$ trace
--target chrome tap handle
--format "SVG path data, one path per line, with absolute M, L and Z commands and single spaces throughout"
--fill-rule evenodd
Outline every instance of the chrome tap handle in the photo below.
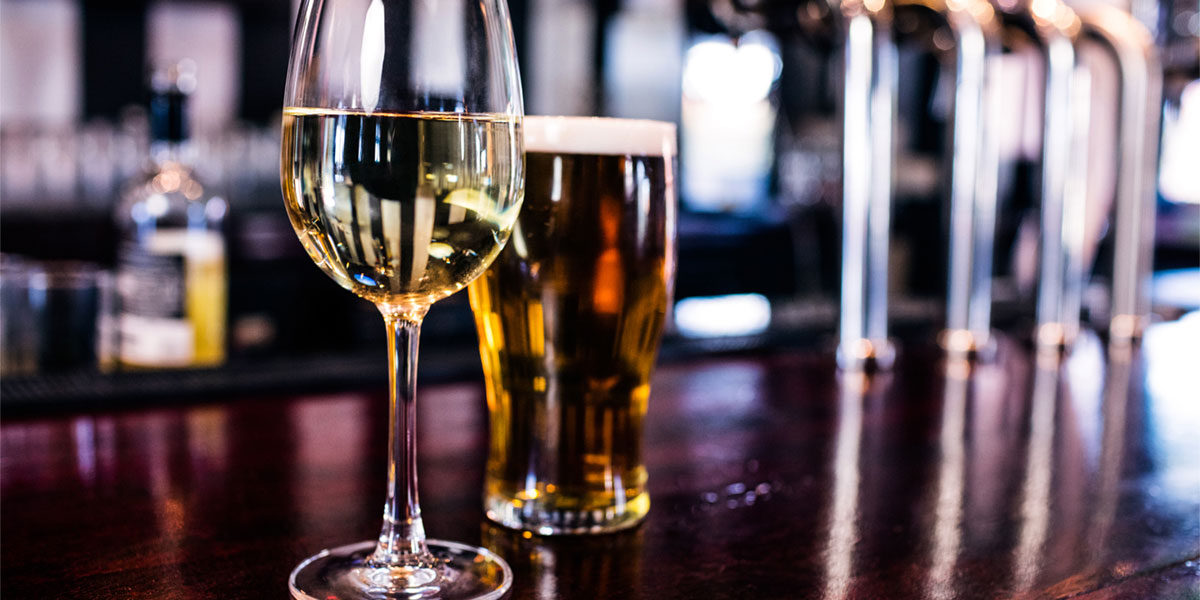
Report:
M 1045 83 L 1044 100 L 1040 230 L 1040 263 L 1036 313 L 1036 342 L 1039 347 L 1067 347 L 1078 330 L 1079 318 L 1078 311 L 1065 310 L 1064 299 L 1069 273 L 1079 271 L 1070 266 L 1071 253 L 1064 241 L 1064 212 L 1067 202 L 1072 146 L 1072 88 L 1076 61 L 1072 37 L 1058 27 L 1047 26 L 1040 28 L 1044 33 Z M 1062 11 L 1070 11 L 1064 6 L 1059 6 Z
M 956 66 L 949 199 L 950 214 L 946 322 L 940 338 L 943 347 L 952 354 L 968 355 L 986 348 L 990 338 L 991 277 L 999 164 L 999 146 L 993 117 L 994 101 L 989 96 L 989 60 L 999 49 L 999 26 L 992 7 L 985 1 L 895 0 L 896 11 L 910 6 L 934 10 L 944 19 L 953 37 Z
M 1074 42 L 1079 30 L 1079 22 L 1075 13 L 1060 0 L 990 0 L 1001 16 L 1005 28 L 1014 35 L 1027 37 L 1037 49 L 1043 68 L 1041 115 L 1042 123 L 1038 199 L 1039 209 L 1037 286 L 1033 315 L 1035 319 L 1034 340 L 1040 351 L 1048 349 L 1066 350 L 1078 330 L 1079 310 L 1068 307 L 1074 294 L 1073 273 L 1080 273 L 1074 232 L 1065 227 L 1064 212 L 1072 218 L 1079 209 L 1083 196 L 1069 185 L 1073 171 L 1080 163 L 1071 162 L 1072 150 L 1078 138 L 1072 115 L 1076 60 Z
M 895 41 L 890 39 L 890 21 L 863 4 L 842 5 L 847 25 L 846 54 L 843 257 L 841 342 L 838 353 L 844 367 L 871 361 L 885 367 L 894 353 L 887 338 L 887 279 L 893 161 L 892 138 L 896 89 Z M 933 10 L 945 20 L 955 40 L 956 74 L 950 193 L 951 222 L 946 331 L 941 340 L 951 351 L 969 353 L 987 344 L 990 332 L 990 283 L 999 151 L 995 136 L 985 132 L 990 122 L 987 83 L 988 57 L 998 49 L 998 25 L 991 7 L 983 1 L 895 0 L 892 8 L 898 11 L 910 6 Z
M 843 369 L 854 370 L 872 366 L 885 369 L 891 366 L 895 354 L 887 337 L 887 279 L 893 171 L 893 130 L 897 99 L 897 53 L 891 31 L 891 7 L 882 0 L 842 2 L 840 9 L 845 29 L 843 143 L 843 216 L 842 265 L 838 360 Z
M 1153 257 L 1155 209 L 1155 179 L 1158 157 L 1159 111 L 1162 86 L 1162 67 L 1150 34 L 1142 24 L 1126 12 L 1113 7 L 1097 6 L 1080 13 L 1084 38 L 1098 42 L 1111 52 L 1116 60 L 1119 82 L 1119 99 L 1118 159 L 1116 167 L 1116 189 L 1112 225 L 1114 231 L 1113 270 L 1110 290 L 1111 310 L 1107 327 L 1111 343 L 1126 345 L 1139 338 L 1148 322 L 1150 309 L 1148 289 Z

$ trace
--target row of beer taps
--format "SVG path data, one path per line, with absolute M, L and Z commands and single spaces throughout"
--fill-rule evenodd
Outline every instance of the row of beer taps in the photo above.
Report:
M 1152 257 L 1162 71 L 1150 31 L 1126 11 L 1102 4 L 1074 10 L 1061 0 L 728 0 L 727 14 L 754 15 L 769 24 L 786 20 L 806 37 L 823 39 L 841 53 L 842 186 L 841 287 L 838 356 L 843 368 L 888 368 L 896 355 L 888 330 L 889 248 L 896 172 L 895 145 L 898 82 L 904 76 L 898 57 L 898 44 L 913 36 L 950 35 L 954 77 L 953 110 L 948 126 L 949 178 L 942 192 L 948 215 L 945 317 L 938 343 L 951 355 L 979 357 L 993 349 L 992 286 L 1002 161 L 999 141 L 1005 129 L 1019 127 L 1030 108 L 1007 102 L 1001 57 L 1016 53 L 1033 53 L 1042 144 L 1036 163 L 1037 261 L 1027 296 L 1032 328 L 1024 334 L 1041 351 L 1062 353 L 1070 349 L 1080 329 L 1081 297 L 1094 255 L 1085 232 L 1085 212 L 1106 209 L 1114 260 L 1108 283 L 1109 311 L 1099 329 L 1116 345 L 1135 344 L 1149 320 L 1148 291 Z M 1082 52 L 1098 50 L 1109 57 L 1117 83 L 1116 145 L 1106 166 L 1089 160 L 1089 126 L 1093 81 Z M 1111 169 L 1116 190 L 1098 206 L 1089 207 L 1088 169 Z M 900 17 L 932 25 L 904 32 L 894 25 Z

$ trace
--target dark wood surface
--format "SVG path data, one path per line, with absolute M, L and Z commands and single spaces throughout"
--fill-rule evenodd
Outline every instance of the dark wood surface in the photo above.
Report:
M 1191 599 L 1200 597 L 1200 404 L 1194 339 L 1153 357 L 1109 355 L 1089 337 L 1062 368 L 1039 367 L 1019 348 L 1004 344 L 997 362 L 970 370 L 911 351 L 892 374 L 868 378 L 839 376 L 827 357 L 783 351 L 744 356 L 697 358 L 665 365 L 657 373 L 645 432 L 653 510 L 642 527 L 617 535 L 552 539 L 529 537 L 486 524 L 480 506 L 486 415 L 480 382 L 423 387 L 420 408 L 421 490 L 427 529 L 433 537 L 482 543 L 504 555 L 516 572 L 511 598 L 968 598 Z M 10 419 L 0 425 L 0 593 L 7 598 L 287 598 L 287 574 L 298 561 L 324 547 L 372 538 L 378 531 L 384 487 L 385 407 L 381 394 L 349 392 L 322 396 L 221 398 L 179 407 Z

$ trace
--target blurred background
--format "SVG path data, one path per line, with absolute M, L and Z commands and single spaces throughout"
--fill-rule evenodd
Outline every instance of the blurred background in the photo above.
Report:
M 14 358 L 13 324 L 6 325 L 3 379 L 5 403 L 174 396 L 217 389 L 281 389 L 381 380 L 384 332 L 374 308 L 339 289 L 306 258 L 286 219 L 279 189 L 279 124 L 284 77 L 297 1 L 289 0 L 120 1 L 114 0 L 0 0 L 0 246 L 7 274 L 21 266 L 82 272 L 91 298 L 84 309 L 68 308 L 33 335 L 83 338 L 83 349 L 64 362 Z M 748 0 L 510 0 L 528 114 L 598 115 L 660 119 L 679 123 L 681 213 L 677 301 L 664 353 L 729 352 L 777 343 L 831 350 L 836 327 L 840 246 L 840 125 L 837 39 L 796 28 L 794 14 L 782 19 Z M 190 108 L 198 176 L 230 207 L 223 224 L 228 250 L 228 354 L 222 366 L 197 372 L 127 374 L 103 369 L 106 275 L 114 266 L 117 246 L 116 205 L 122 189 L 148 162 L 147 72 L 184 59 L 194 61 L 196 82 Z M 948 95 L 953 88 L 935 51 L 902 44 L 899 59 L 906 76 L 901 80 L 890 287 L 896 336 L 933 341 L 945 288 L 943 183 Z M 1155 309 L 1167 319 L 1200 305 L 1200 9 L 1195 0 L 1139 0 L 1122 5 L 1147 26 L 1161 52 L 1165 72 L 1157 201 Z M 424 328 L 422 377 L 463 377 L 478 374 L 474 327 L 464 293 L 435 306 Z M 84 323 L 67 335 L 56 329 L 73 319 Z M 21 316 L 5 302 L 6 322 Z M 8 278 L 6 298 L 22 290 Z M 1001 328 L 1007 317 L 999 306 L 994 318 Z M 1106 261 L 1101 240 L 1095 264 Z

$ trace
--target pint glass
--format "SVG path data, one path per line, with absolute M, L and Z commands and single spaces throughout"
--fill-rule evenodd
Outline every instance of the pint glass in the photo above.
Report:
M 487 272 L 468 289 L 478 331 L 490 418 L 490 441 L 484 500 L 487 517 L 503 525 L 548 535 L 606 532 L 633 526 L 648 513 L 647 476 L 642 457 L 642 427 L 650 392 L 650 379 L 673 289 L 675 250 L 675 125 L 641 120 L 529 116 L 525 121 L 526 187 L 524 204 L 509 243 Z

